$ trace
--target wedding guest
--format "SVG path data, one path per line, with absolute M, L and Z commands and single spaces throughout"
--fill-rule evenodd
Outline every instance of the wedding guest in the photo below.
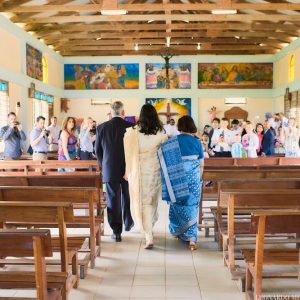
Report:
M 57 118 L 54 116 L 51 117 L 51 122 L 50 126 L 47 127 L 47 129 L 51 134 L 51 138 L 49 141 L 49 150 L 50 152 L 54 152 L 58 151 L 58 142 L 59 136 L 61 129 L 57 124 Z
M 232 120 L 231 125 L 231 129 L 233 133 L 234 136 L 238 135 L 236 134 L 241 134 L 242 132 L 242 128 L 240 127 L 240 123 L 237 119 L 233 119 L 235 120 Z
M 264 134 L 261 147 L 261 152 L 262 150 L 261 156 L 273 156 L 274 154 L 274 134 L 272 130 L 271 129 L 271 125 L 269 120 L 266 120 L 264 124 Z
M 45 118 L 42 116 L 38 116 L 36 120 L 36 127 L 33 128 L 30 134 L 30 144 L 33 150 L 33 154 L 32 159 L 35 160 L 47 160 L 47 154 L 49 146 L 49 141 L 51 138 L 50 132 L 48 131 L 44 128 L 45 122 Z
M 234 141 L 234 137 L 232 131 L 228 129 L 229 121 L 227 118 L 222 118 L 221 122 L 221 126 L 219 130 L 215 132 L 214 133 L 212 137 L 212 141 L 211 145 L 215 147 L 214 148 L 215 157 L 231 157 L 231 145 L 232 145 Z
M 175 123 L 175 120 L 174 119 L 170 119 L 170 122 L 162 127 L 164 128 L 164 129 L 168 137 L 169 138 L 173 137 L 179 134 L 178 129 Z
M 247 157 L 252 158 L 256 158 L 257 156 L 257 150 L 259 146 L 259 139 L 257 135 L 253 130 L 253 126 L 251 122 L 249 122 L 246 126 L 246 134 L 242 137 L 242 141 L 243 147 L 247 155 Z
M 76 135 L 75 136 L 76 130 L 76 119 L 73 117 L 66 117 L 62 124 L 62 130 L 59 138 L 58 147 L 59 145 L 58 152 L 58 160 L 71 160 L 76 159 L 77 142 L 78 142 Z
M 257 122 L 255 131 L 257 135 L 259 140 L 259 144 L 257 150 L 257 154 L 260 155 L 261 155 L 261 146 L 263 138 L 264 133 L 264 129 L 263 124 L 259 123 L 258 124 Z
M 299 130 L 296 126 L 296 123 L 294 118 L 290 118 L 288 121 L 288 128 L 286 131 L 286 138 L 285 143 L 286 157 L 300 157 L 299 140 L 300 134 Z
M 178 121 L 178 129 L 181 134 L 162 144 L 158 152 L 162 174 L 162 199 L 168 202 L 169 206 L 169 221 L 170 219 L 169 229 L 172 235 L 188 243 L 190 250 L 195 250 L 196 248 L 198 230 L 197 225 L 198 210 L 201 192 L 202 182 L 202 177 L 204 166 L 202 143 L 193 136 L 198 131 L 192 118 L 188 116 L 183 116 Z
M 145 249 L 150 249 L 154 247 L 153 234 L 153 227 L 158 218 L 158 212 L 157 208 L 159 199 L 161 199 L 161 179 L 159 162 L 157 155 L 157 151 L 160 146 L 168 137 L 164 131 L 155 108 L 149 104 L 145 104 L 142 108 L 140 113 L 139 120 L 136 126 L 127 129 L 124 138 L 124 145 L 126 168 L 126 175 L 128 179 L 129 186 L 131 214 L 135 224 L 141 231 L 145 238 Z
M 232 146 L 231 151 L 232 157 L 235 158 L 242 158 L 243 156 L 243 146 L 241 142 L 241 136 L 240 134 L 236 134 L 235 137 L 235 141 Z
M 94 124 L 93 123 L 93 119 L 90 117 L 86 118 L 85 118 L 81 126 L 79 137 L 80 143 L 80 155 L 79 153 L 80 160 L 92 160 L 93 158 L 93 143 L 96 139 L 96 135 L 92 132 Z
M 213 150 L 213 146 L 211 144 L 212 140 L 212 136 L 215 134 L 217 134 L 218 129 L 219 131 L 220 123 L 220 119 L 218 118 L 214 118 L 212 121 L 212 129 L 209 134 L 208 150 Z
M 26 136 L 23 130 L 22 131 L 22 126 L 17 120 L 16 114 L 14 112 L 10 112 L 8 115 L 8 125 L 5 126 L 1 128 L 0 133 L 0 137 L 4 142 L 4 159 L 7 160 L 16 160 L 20 159 L 21 153 L 21 141 L 25 141 L 26 140 Z

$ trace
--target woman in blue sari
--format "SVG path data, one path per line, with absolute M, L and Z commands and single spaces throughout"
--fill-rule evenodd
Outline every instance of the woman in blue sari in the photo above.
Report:
M 202 183 L 202 175 L 204 167 L 203 151 L 201 143 L 194 135 L 197 131 L 197 129 L 192 118 L 188 116 L 184 116 L 178 120 L 178 128 L 180 134 L 162 144 L 158 152 L 161 167 L 162 179 L 162 199 L 168 202 L 169 206 L 169 218 L 170 220 L 169 229 L 172 235 L 188 243 L 191 250 L 195 250 L 196 248 L 198 227 L 197 229 L 198 209 L 200 200 Z

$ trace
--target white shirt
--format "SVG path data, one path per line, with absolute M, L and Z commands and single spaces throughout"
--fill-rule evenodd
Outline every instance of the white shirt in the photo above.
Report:
M 58 144 L 59 135 L 60 131 L 61 130 L 59 126 L 56 125 L 55 127 L 52 125 L 51 125 L 47 127 L 47 130 L 49 130 L 52 136 L 53 140 L 53 144 Z
M 257 156 L 257 150 L 259 146 L 259 139 L 256 133 L 252 132 L 250 135 L 249 139 L 248 140 L 248 136 L 246 133 L 242 138 L 242 142 L 243 146 L 247 145 L 247 149 L 245 149 L 247 153 L 247 157 L 252 158 L 256 158 Z
M 220 128 L 220 129 L 214 131 L 212 138 L 212 146 L 214 146 L 214 151 L 219 152 L 227 152 L 231 151 L 231 146 L 234 142 L 234 135 L 232 131 L 228 129 L 224 129 Z M 224 132 L 224 144 L 220 144 L 218 141 L 221 134 L 222 135 Z
M 80 147 L 81 151 L 89 152 L 92 153 L 93 151 L 93 146 L 92 137 L 91 137 L 89 128 L 85 129 L 81 129 L 79 137 L 80 141 Z
M 168 137 L 173 137 L 177 135 L 179 135 L 179 133 L 178 129 L 176 125 L 175 125 L 168 124 L 164 125 L 164 128 Z

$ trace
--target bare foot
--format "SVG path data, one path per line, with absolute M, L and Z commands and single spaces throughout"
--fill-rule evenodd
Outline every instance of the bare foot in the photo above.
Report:
M 144 249 L 151 249 L 155 246 L 154 245 L 153 241 L 150 241 L 146 242 L 146 243 L 144 247 Z

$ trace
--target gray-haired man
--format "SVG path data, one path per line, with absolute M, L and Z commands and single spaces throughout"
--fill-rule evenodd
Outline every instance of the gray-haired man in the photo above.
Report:
M 121 242 L 121 236 L 123 224 L 122 219 L 124 222 L 126 232 L 132 228 L 133 222 L 130 211 L 130 200 L 129 195 L 128 182 L 123 178 L 125 174 L 125 158 L 123 142 L 124 135 L 127 128 L 132 126 L 132 124 L 124 120 L 124 110 L 123 103 L 119 101 L 115 101 L 111 106 L 112 119 L 99 125 L 96 130 L 96 134 L 95 153 L 101 169 L 104 183 L 106 183 L 106 195 L 107 205 L 108 221 L 113 231 L 113 235 L 112 238 L 117 242 Z

